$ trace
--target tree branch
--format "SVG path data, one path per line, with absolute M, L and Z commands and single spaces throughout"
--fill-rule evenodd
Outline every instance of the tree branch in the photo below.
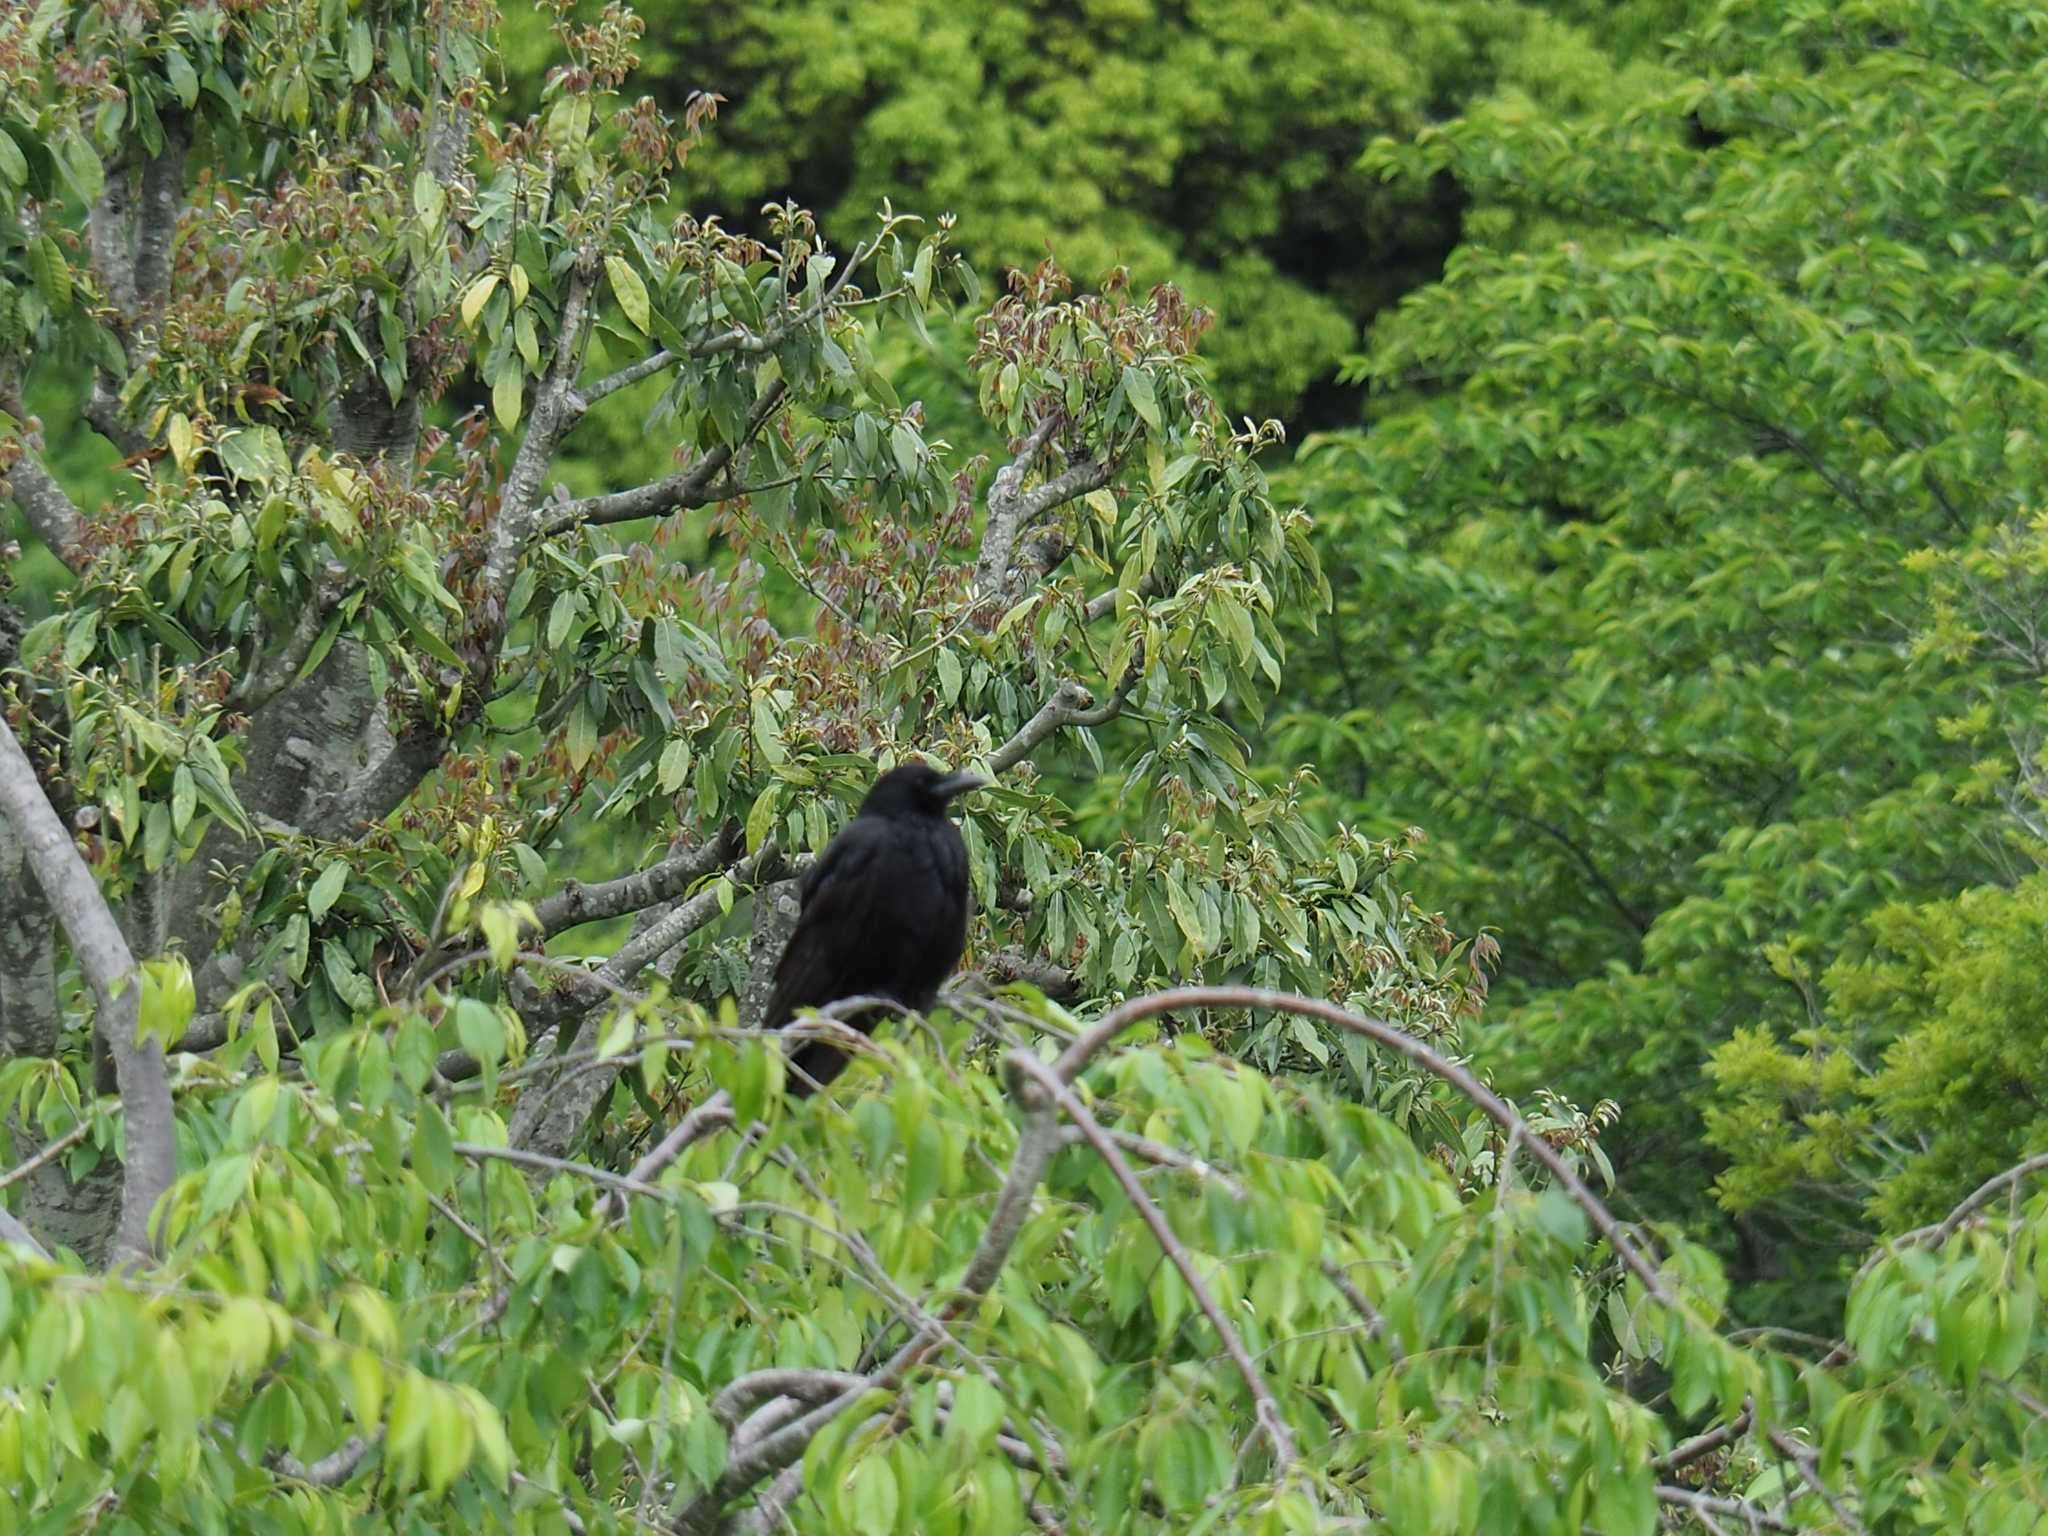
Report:
M 1911 1246 L 1939 1246 L 1946 1243 L 1976 1211 L 2005 1189 L 2048 1169 L 2048 1152 L 2028 1158 L 1985 1181 L 1938 1223 L 1911 1230 L 1893 1239 L 1866 1260 L 1854 1279 L 1860 1281 L 1866 1273 L 1885 1257 Z
M 740 492 L 720 477 L 759 432 L 786 395 L 786 383 L 778 378 L 757 399 L 745 423 L 738 442 L 714 446 L 688 468 L 656 481 L 624 491 L 584 498 L 561 504 L 541 527 L 542 534 L 551 536 L 584 524 L 603 525 L 661 515 L 726 500 Z
M 1065 1082 L 1053 1071 L 1027 1052 L 1012 1053 L 1013 1068 L 1037 1082 L 1077 1126 L 1107 1164 L 1202 1310 L 1251 1395 L 1259 1424 L 1273 1447 L 1280 1481 L 1292 1475 L 1299 1455 L 1279 1404 L 1251 1358 L 1243 1340 L 1195 1269 L 1192 1259 L 1111 1138 Z
M 1780 1532 L 1795 1532 L 1798 1528 L 1758 1505 L 1749 1502 L 1717 1497 L 1673 1485 L 1658 1485 L 1655 1489 L 1655 1497 L 1661 1503 L 1685 1508 L 1702 1515 L 1721 1515 L 1743 1522 L 1747 1529 Z
M 42 1259 L 49 1260 L 52 1256 L 23 1225 L 5 1208 L 0 1208 L 0 1244 L 14 1244 L 26 1248 Z
M 672 855 L 647 868 L 603 882 L 587 883 L 572 880 L 535 906 L 543 935 L 551 936 L 574 926 L 638 911 L 676 897 L 701 878 L 731 860 L 737 835 L 729 828 L 720 828 L 709 840 Z
M 149 1219 L 154 1205 L 176 1176 L 176 1143 L 172 1101 L 162 1048 L 158 1041 L 136 1042 L 141 977 L 119 926 L 91 874 L 42 791 L 31 765 L 11 731 L 0 727 L 0 812 L 7 816 L 98 1000 L 96 1027 L 113 1060 L 126 1119 L 126 1159 L 120 1220 L 114 1239 L 115 1254 L 146 1259 L 150 1253 Z
M 1120 713 L 1139 679 L 1137 666 L 1129 670 L 1108 699 L 1098 705 L 1091 691 L 1074 679 L 1063 680 L 1034 715 L 1027 720 L 1012 737 L 993 752 L 988 761 L 991 771 L 998 774 L 1013 768 L 1055 732 L 1066 727 L 1091 727 L 1104 724 Z
M 1741 1413 L 1733 1420 L 1681 1443 L 1651 1462 L 1652 1470 L 1661 1473 L 1668 1473 L 1697 1461 L 1739 1438 L 1749 1430 L 1754 1418 L 1754 1403 L 1746 1403 Z
M 1048 443 L 1064 417 L 1055 409 L 1024 439 L 1015 456 L 994 477 L 987 496 L 987 510 L 974 584 L 982 594 L 1007 598 L 1021 585 L 1015 561 L 1018 540 L 1032 525 L 1056 507 L 1105 486 L 1116 473 L 1117 459 L 1088 460 L 1074 465 L 1026 493 L 1020 488 L 1031 463 Z
M 30 418 L 18 390 L 11 383 L 0 395 L 0 411 L 13 418 L 21 434 L 19 458 L 0 477 L 0 490 L 17 503 L 37 537 L 74 574 L 84 566 L 85 554 L 81 542 L 86 520 L 64 488 L 49 471 L 27 439 Z
M 705 1536 L 720 1525 L 721 1510 L 740 1493 L 798 1461 L 818 1431 L 873 1391 L 892 1389 L 947 1336 L 944 1325 L 979 1303 L 997 1278 L 1022 1231 L 1037 1187 L 1060 1145 L 1056 1103 L 1020 1065 L 1021 1052 L 1012 1052 L 1008 1059 L 1012 1087 L 1023 1110 L 1023 1124 L 1012 1166 L 993 1204 L 988 1223 L 948 1305 L 934 1321 L 918 1329 L 892 1357 L 847 1390 L 731 1457 L 719 1480 L 682 1510 L 672 1528 L 677 1536 Z
M 23 1162 L 0 1176 L 0 1190 L 26 1178 L 42 1167 L 59 1157 L 86 1136 L 92 1128 L 92 1120 L 84 1119 Z
M 1052 1068 L 1061 1081 L 1070 1085 L 1096 1054 L 1126 1029 L 1145 1018 L 1184 1009 L 1218 1007 L 1275 1011 L 1315 1018 L 1391 1049 L 1448 1083 L 1523 1146 L 1554 1177 L 1655 1301 L 1676 1309 L 1679 1301 L 1628 1238 L 1620 1223 L 1543 1138 L 1533 1133 L 1519 1115 L 1467 1070 L 1396 1027 L 1324 1001 L 1258 988 L 1231 986 L 1174 988 L 1133 999 L 1112 1010 L 1069 1046 Z
M 537 526 L 540 486 L 560 444 L 581 414 L 573 385 L 587 312 L 599 265 L 598 252 L 582 250 L 570 271 L 554 353 L 547 376 L 536 395 L 533 411 L 501 493 L 499 513 L 491 529 L 483 574 L 484 590 L 499 602 L 510 587 L 514 565 Z

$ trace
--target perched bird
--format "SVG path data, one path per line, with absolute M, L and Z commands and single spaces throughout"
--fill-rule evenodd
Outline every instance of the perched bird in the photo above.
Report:
M 952 800 L 987 783 L 969 773 L 946 775 L 919 761 L 892 769 L 875 781 L 855 817 L 832 840 L 800 880 L 800 916 L 779 963 L 763 1027 L 780 1029 L 799 1011 L 858 996 L 880 996 L 920 1012 L 929 1006 L 963 952 L 968 908 L 968 873 L 965 843 L 947 812 Z M 800 1098 L 835 1078 L 846 1067 L 846 1051 L 820 1039 L 801 1044 L 792 1054 L 789 1093 Z M 872 1009 L 842 1021 L 870 1033 L 882 1011 Z

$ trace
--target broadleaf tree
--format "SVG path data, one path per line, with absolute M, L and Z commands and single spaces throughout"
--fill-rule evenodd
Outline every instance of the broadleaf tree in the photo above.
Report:
M 0 1325 L 0 1530 L 826 1530 L 1653 1530 L 1660 1511 L 1824 1529 L 1950 1529 L 1955 1511 L 2031 1498 L 2020 1411 L 2042 1388 L 2027 1349 L 2048 1216 L 1954 1217 L 1873 1260 L 1842 1352 L 1817 1362 L 1727 1333 L 1717 1264 L 1674 1233 L 1620 1224 L 1588 1184 L 1605 1109 L 1517 1111 L 1460 1059 L 1486 957 L 1403 892 L 1416 841 L 1307 834 L 1304 778 L 1253 776 L 1239 732 L 1285 672 L 1279 621 L 1325 597 L 1306 515 L 1273 502 L 1254 457 L 1275 429 L 1225 424 L 1190 357 L 1202 320 L 1173 291 L 1018 273 L 976 322 L 975 384 L 1005 456 L 956 464 L 873 362 L 875 337 L 974 289 L 938 225 L 884 207 L 857 248 L 829 250 L 802 209 L 770 206 L 747 234 L 689 215 L 687 156 L 710 104 L 672 120 L 628 91 L 637 21 L 556 8 L 561 63 L 534 118 L 495 109 L 489 6 L 51 4 L 0 16 L 0 302 L 7 495 L 66 582 L 4 636 Z M 966 811 L 977 911 L 966 971 L 931 1016 L 886 1028 L 828 1094 L 788 1107 L 781 1044 L 751 1027 L 800 870 L 881 765 L 919 751 L 997 779 Z M 586 416 L 629 409 L 677 446 L 672 474 L 579 497 L 552 488 L 551 465 Z M 27 401 L 65 398 L 128 462 L 109 505 L 79 504 Z M 1073 807 L 1090 780 L 1123 791 L 1115 817 Z M 713 557 L 687 569 L 673 554 L 685 527 Z M 1978 1453 L 1929 1462 L 1954 1425 Z

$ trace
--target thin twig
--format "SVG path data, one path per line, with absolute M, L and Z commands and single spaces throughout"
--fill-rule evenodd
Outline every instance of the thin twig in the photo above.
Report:
M 0 1189 L 26 1178 L 45 1165 L 59 1157 L 82 1139 L 90 1132 L 93 1122 L 88 1118 L 81 1121 L 22 1163 L 0 1176 Z

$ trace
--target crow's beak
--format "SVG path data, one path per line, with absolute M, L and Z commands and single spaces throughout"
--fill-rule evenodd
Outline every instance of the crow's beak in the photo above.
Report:
M 942 802 L 949 802 L 957 797 L 981 788 L 987 787 L 990 781 L 970 773 L 957 773 L 939 780 L 931 786 L 931 792 Z

